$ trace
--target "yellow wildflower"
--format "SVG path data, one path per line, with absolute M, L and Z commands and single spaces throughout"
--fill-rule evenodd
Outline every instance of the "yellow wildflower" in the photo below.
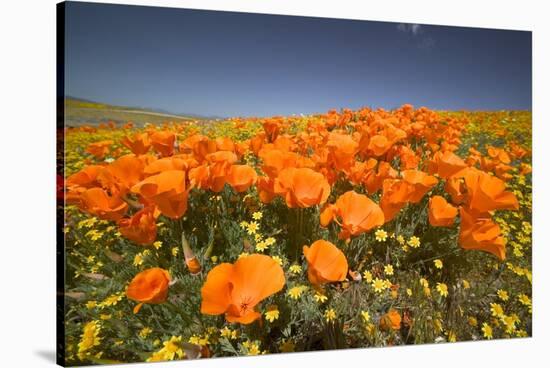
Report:
M 318 292 L 317 291 L 314 295 L 314 300 L 319 303 L 324 303 L 328 298 L 327 296 Z
M 307 287 L 303 285 L 300 285 L 290 288 L 287 294 L 293 299 L 298 299 L 307 288 Z
M 279 318 L 279 311 L 275 306 L 274 308 L 268 309 L 268 311 L 264 313 L 266 320 L 270 321 L 268 322 L 273 322 Z
M 371 285 L 376 293 L 380 293 L 381 292 L 387 288 L 387 285 L 385 281 L 379 278 L 375 278 L 377 279 L 374 279 Z
M 289 271 L 294 274 L 298 274 L 302 271 L 302 267 L 301 266 L 297 264 L 294 264 L 289 267 Z
M 448 288 L 446 284 L 442 283 L 437 283 L 436 288 L 436 289 L 440 294 L 441 296 L 446 297 L 448 296 Z
M 509 300 L 509 296 L 507 292 L 507 291 L 500 289 L 497 292 L 498 297 L 503 301 L 505 301 Z
M 326 310 L 324 314 L 325 319 L 327 322 L 331 322 L 335 320 L 336 318 L 336 313 L 333 308 L 329 308 L 331 309 Z
M 493 331 L 490 325 L 485 322 L 484 322 L 481 329 L 484 337 L 487 339 L 492 339 L 493 337 Z
M 372 273 L 369 271 L 367 270 L 363 272 L 363 278 L 367 283 L 371 283 L 373 279 Z
M 381 242 L 385 242 L 388 236 L 388 235 L 386 231 L 382 229 L 378 229 L 375 233 L 375 235 L 376 241 Z
M 419 238 L 415 236 L 412 236 L 407 243 L 410 246 L 414 248 L 419 248 L 421 243 Z

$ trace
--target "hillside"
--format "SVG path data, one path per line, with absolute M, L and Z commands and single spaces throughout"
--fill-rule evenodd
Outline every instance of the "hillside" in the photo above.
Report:
M 103 122 L 112 121 L 123 124 L 130 121 L 139 127 L 146 123 L 157 124 L 169 121 L 178 122 L 194 120 L 202 120 L 201 117 L 186 115 L 177 115 L 154 110 L 135 107 L 120 106 L 85 100 L 72 97 L 65 97 L 65 126 L 97 125 Z

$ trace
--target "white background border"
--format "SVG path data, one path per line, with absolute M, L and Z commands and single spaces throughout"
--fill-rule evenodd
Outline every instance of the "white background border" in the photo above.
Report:
M 54 366 L 55 348 L 55 48 L 55 0 L 3 1 L 0 13 L 0 86 L 2 90 L 0 126 L 0 367 L 33 367 Z M 548 216 L 548 146 L 550 63 L 549 10 L 544 8 L 545 1 L 412 1 L 371 1 L 238 0 L 210 1 L 204 0 L 118 1 L 108 2 L 134 4 L 326 17 L 527 30 L 533 30 L 534 193 L 534 255 L 533 259 L 534 307 L 533 339 L 352 350 L 332 352 L 281 354 L 259 357 L 148 364 L 138 367 L 254 367 L 306 366 L 311 367 L 363 367 L 367 366 L 390 367 L 396 366 L 451 367 L 489 366 L 493 367 L 548 366 L 547 350 L 550 345 L 549 271 Z

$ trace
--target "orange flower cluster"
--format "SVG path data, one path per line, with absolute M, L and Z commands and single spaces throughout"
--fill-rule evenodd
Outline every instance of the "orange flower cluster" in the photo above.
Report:
M 191 135 L 177 144 L 177 132 L 165 130 L 160 131 L 150 130 L 144 132 L 124 137 L 120 143 L 132 152 L 110 161 L 106 160 L 86 167 L 67 178 L 66 182 L 68 202 L 78 205 L 80 209 L 102 219 L 117 221 L 122 235 L 137 244 L 146 245 L 152 244 L 156 239 L 156 220 L 160 214 L 173 219 L 179 219 L 186 213 L 189 193 L 192 188 L 220 192 L 227 183 L 237 192 L 245 192 L 256 183 L 258 177 L 255 168 L 244 164 L 237 164 L 249 145 L 236 143 L 226 137 L 213 140 L 198 134 Z M 87 150 L 98 160 L 103 160 L 110 151 L 113 141 L 102 141 L 90 145 Z M 329 196 L 328 184 L 325 190 L 325 199 Z M 125 217 L 130 211 L 131 217 Z
M 509 152 L 489 146 L 485 156 L 472 147 L 464 159 L 457 154 L 465 121 L 440 115 L 425 108 L 414 109 L 409 104 L 393 111 L 364 109 L 354 112 L 347 110 L 310 118 L 303 130 L 290 134 L 294 120 L 280 117 L 260 119 L 263 130 L 243 142 L 224 137 L 212 138 L 174 126 L 161 129 L 146 129 L 125 137 L 118 143 L 131 152 L 117 157 L 114 141 L 102 141 L 90 144 L 86 150 L 96 161 L 66 179 L 67 200 L 86 212 L 102 219 L 116 221 L 122 236 L 139 245 L 151 245 L 157 238 L 157 220 L 161 215 L 175 221 L 185 216 L 193 189 L 218 193 L 229 185 L 236 194 L 250 192 L 265 204 L 279 200 L 289 208 L 317 208 L 320 227 L 338 226 L 340 239 L 349 240 L 397 219 L 405 207 L 425 202 L 430 226 L 453 228 L 459 215 L 458 239 L 461 248 L 486 251 L 501 259 L 505 259 L 505 240 L 492 217 L 495 210 L 517 210 L 519 205 L 515 195 L 505 189 L 514 161 L 526 153 L 519 145 Z M 260 318 L 258 303 L 283 289 L 285 282 L 283 270 L 271 257 L 256 254 L 241 258 L 234 263 L 223 263 L 210 270 L 201 291 L 202 298 L 201 313 L 213 315 L 224 314 L 227 321 L 248 324 Z M 309 281 L 316 287 L 327 283 L 343 281 L 348 273 L 348 264 L 344 253 L 335 245 L 325 240 L 318 240 L 302 249 L 307 262 Z M 165 270 L 151 269 L 137 275 L 128 288 L 128 297 L 141 303 L 160 303 L 166 300 L 170 277 Z M 401 315 L 392 309 L 380 322 L 385 329 L 398 329 L 401 323 Z M 187 247 L 185 259 L 193 275 L 201 271 L 201 266 Z M 238 130 L 244 126 L 237 121 Z M 530 167 L 521 167 L 527 173 Z

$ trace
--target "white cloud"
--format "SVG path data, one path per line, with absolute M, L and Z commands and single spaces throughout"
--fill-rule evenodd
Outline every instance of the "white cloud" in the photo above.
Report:
M 411 33 L 414 35 L 416 35 L 420 33 L 421 31 L 421 25 L 419 24 L 411 24 L 401 23 L 397 25 L 397 29 L 400 31 L 407 33 Z

